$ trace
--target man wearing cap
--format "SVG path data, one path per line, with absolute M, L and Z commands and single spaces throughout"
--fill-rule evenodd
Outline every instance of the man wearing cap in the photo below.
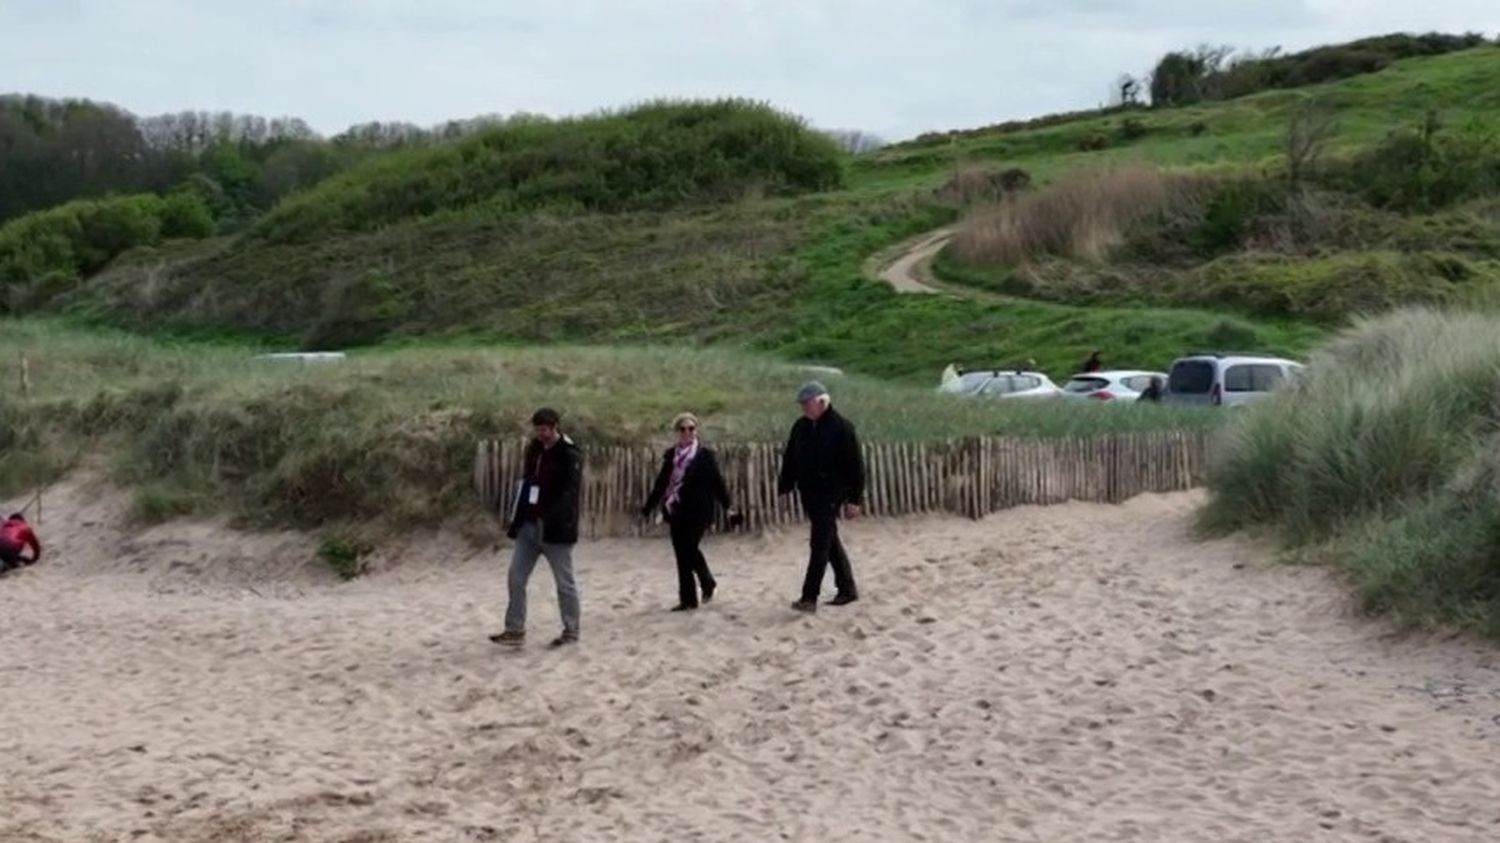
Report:
M 826 567 L 832 564 L 837 592 L 830 605 L 846 605 L 859 599 L 850 562 L 838 534 L 838 517 L 858 518 L 863 501 L 865 478 L 864 462 L 854 425 L 834 410 L 828 391 L 820 382 L 810 382 L 802 387 L 796 396 L 804 414 L 793 426 L 784 454 L 778 489 L 783 496 L 797 490 L 811 526 L 810 557 L 800 599 L 792 605 L 797 611 L 815 612 Z

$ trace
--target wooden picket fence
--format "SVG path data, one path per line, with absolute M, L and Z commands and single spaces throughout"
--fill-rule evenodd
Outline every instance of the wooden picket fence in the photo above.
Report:
M 864 448 L 868 476 L 866 512 L 874 518 L 939 513 L 978 518 L 1012 507 L 1078 501 L 1117 503 L 1143 493 L 1181 491 L 1201 483 L 1211 435 L 1202 431 L 1171 431 L 1060 439 L 1036 439 L 993 437 L 917 442 L 865 443 Z M 644 446 L 586 448 L 581 531 L 593 538 L 638 535 L 642 529 L 637 515 L 661 464 L 662 448 Z M 716 447 L 731 494 L 751 530 L 798 523 L 803 517 L 796 497 L 776 494 L 782 445 L 751 444 Z M 513 505 L 513 491 L 520 479 L 524 442 L 479 442 L 474 479 L 483 506 L 503 517 Z

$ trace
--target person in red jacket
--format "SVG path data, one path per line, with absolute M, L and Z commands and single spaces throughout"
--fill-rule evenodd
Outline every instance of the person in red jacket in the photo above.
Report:
M 17 513 L 10 516 L 0 527 L 0 572 L 36 563 L 41 558 L 42 550 L 38 538 L 22 514 Z M 21 556 L 22 551 L 29 547 L 32 555 L 29 559 Z

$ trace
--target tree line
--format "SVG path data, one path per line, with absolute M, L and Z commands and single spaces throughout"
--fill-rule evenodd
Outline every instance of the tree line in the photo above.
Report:
M 1460 34 L 1389 34 L 1284 55 L 1280 47 L 1257 51 L 1239 51 L 1228 45 L 1207 45 L 1165 54 L 1145 76 L 1122 74 L 1111 86 L 1110 103 L 1117 107 L 1143 106 L 1148 95 L 1152 107 L 1172 107 L 1232 99 L 1263 91 L 1308 86 L 1376 72 L 1401 59 L 1444 54 L 1494 44 L 1481 33 Z
M 356 125 L 328 139 L 321 136 L 299 117 L 272 118 L 227 112 L 189 111 L 141 118 L 111 104 L 81 99 L 53 99 L 30 95 L 0 95 L 0 222 L 78 199 L 142 193 L 167 194 L 175 190 L 191 190 L 209 207 L 220 230 L 235 230 L 274 205 L 282 196 L 309 186 L 380 151 L 465 137 L 490 126 L 547 120 L 537 115 L 487 115 L 425 128 L 402 122 L 372 122 Z

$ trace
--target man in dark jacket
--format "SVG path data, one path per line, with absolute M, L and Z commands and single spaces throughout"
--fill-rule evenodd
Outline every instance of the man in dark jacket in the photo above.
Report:
M 848 605 L 859 598 L 850 562 L 838 534 L 838 517 L 856 518 L 860 515 L 865 485 L 864 462 L 854 425 L 834 410 L 827 390 L 821 383 L 811 382 L 800 388 L 797 398 L 804 415 L 794 424 L 784 455 L 779 481 L 780 494 L 799 492 L 803 509 L 810 522 L 810 556 L 801 596 L 792 608 L 805 612 L 815 612 L 825 570 L 832 563 L 837 593 L 829 605 Z
M 523 472 L 507 536 L 516 542 L 508 573 L 509 600 L 503 633 L 490 636 L 495 643 L 518 645 L 524 643 L 527 607 L 527 584 L 539 558 L 546 557 L 556 582 L 563 632 L 550 646 L 557 647 L 578 642 L 580 627 L 580 600 L 573 567 L 572 550 L 578 539 L 580 494 L 582 483 L 582 458 L 573 441 L 560 432 L 560 416 L 555 410 L 541 409 L 533 415 L 534 438 L 525 451 Z

